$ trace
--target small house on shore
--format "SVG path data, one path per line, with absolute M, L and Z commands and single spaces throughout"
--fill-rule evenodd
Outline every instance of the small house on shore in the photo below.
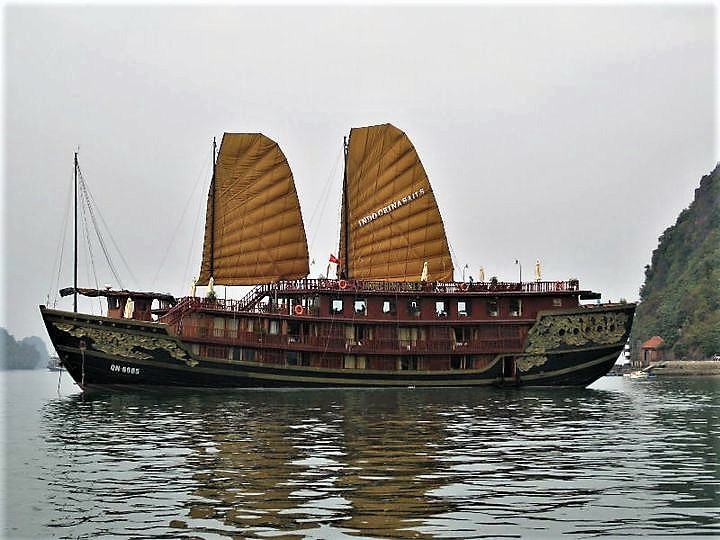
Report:
M 640 353 L 639 364 L 635 367 L 642 368 L 646 367 L 652 364 L 664 360 L 663 348 L 664 340 L 659 336 L 654 336 L 640 345 Z

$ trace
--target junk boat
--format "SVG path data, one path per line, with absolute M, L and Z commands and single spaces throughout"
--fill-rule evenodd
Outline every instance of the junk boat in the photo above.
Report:
M 107 301 L 106 317 L 40 307 L 46 328 L 64 367 L 81 388 L 129 388 L 149 386 L 221 388 L 234 387 L 352 387 L 563 386 L 584 387 L 609 372 L 628 340 L 635 304 L 580 304 L 580 300 L 599 300 L 600 294 L 580 288 L 578 280 L 516 282 L 456 281 L 443 222 L 427 175 L 415 149 L 405 133 L 389 124 L 352 129 L 344 147 L 345 161 L 339 249 L 335 276 L 309 279 L 308 246 L 291 168 L 277 143 L 262 134 L 225 133 L 214 163 L 208 198 L 202 264 L 197 284 L 208 287 L 208 295 L 179 298 L 151 292 L 87 289 L 74 286 L 60 293 L 76 295 L 103 296 Z M 253 286 L 239 301 L 217 298 L 214 285 Z

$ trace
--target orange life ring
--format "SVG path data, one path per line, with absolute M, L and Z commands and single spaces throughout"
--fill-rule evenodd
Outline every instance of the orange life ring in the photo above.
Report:
M 339 279 L 338 285 L 340 289 L 345 289 L 348 287 L 348 283 L 345 279 L 341 279 L 340 281 Z
M 298 304 L 296 304 L 294 308 L 294 311 L 295 315 L 301 315 L 304 313 L 304 309 L 302 305 Z
M 558 281 L 557 283 L 556 281 L 556 290 L 562 291 L 563 289 L 564 291 L 564 286 L 563 282 Z
M 460 287 L 459 287 L 461 291 L 465 292 L 468 291 L 469 287 L 468 283 L 462 282 L 464 283 L 461 283 Z

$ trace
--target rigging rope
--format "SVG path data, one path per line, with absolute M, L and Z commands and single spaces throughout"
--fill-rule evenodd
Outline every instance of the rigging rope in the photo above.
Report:
M 95 264 L 90 227 L 92 226 L 109 268 L 120 287 L 125 288 L 118 270 L 113 262 L 100 225 L 104 226 L 112 244 L 123 262 L 128 273 L 133 280 L 137 281 L 118 246 L 97 205 L 79 166 L 76 170 L 78 183 L 78 208 L 80 212 L 78 219 L 78 234 L 85 245 L 88 259 L 85 264 L 86 278 L 89 283 L 94 283 L 96 290 L 100 288 L 98 276 Z M 55 291 L 52 295 L 52 304 L 55 308 L 59 298 L 59 287 L 63 264 L 68 225 L 71 214 L 74 179 L 68 191 L 62 229 L 61 240 L 56 251 L 54 268 L 58 270 L 51 278 L 49 287 Z M 98 297 L 100 312 L 102 312 L 102 299 Z M 48 304 L 50 303 L 51 291 L 47 294 Z
M 138 282 L 137 278 L 134 275 L 129 265 L 124 257 L 122 252 L 119 247 L 112 234 L 111 229 L 106 223 L 100 211 L 100 208 L 95 201 L 88 187 L 89 200 L 92 204 L 91 207 L 96 209 L 99 216 L 102 224 L 107 232 L 113 245 L 132 280 L 136 285 Z M 99 227 L 97 230 L 100 231 Z
M 317 236 L 322 228 L 321 223 L 326 209 L 332 186 L 337 177 L 340 166 L 344 160 L 344 154 L 341 150 L 337 155 L 335 162 L 323 187 L 323 195 L 318 201 L 308 222 L 308 228 L 313 231 L 309 244 L 309 251 L 312 252 Z
M 58 300 L 59 290 L 59 284 L 67 232 L 67 225 L 70 213 L 73 188 L 73 183 L 71 181 L 67 195 L 62 228 L 62 234 L 60 243 L 56 251 L 56 254 L 53 269 L 57 269 L 57 273 L 55 277 L 55 285 L 53 288 L 53 278 L 51 274 L 51 283 L 49 284 L 48 297 L 48 304 L 51 293 L 53 297 L 52 307 L 55 308 Z
M 197 197 L 198 186 L 203 186 L 205 181 L 206 172 L 208 169 L 208 165 L 211 161 L 212 151 L 207 154 L 202 166 L 196 177 L 191 190 L 179 219 L 168 243 L 159 265 L 151 281 L 151 286 L 154 287 L 156 282 L 168 256 L 170 249 L 173 245 L 178 232 L 183 222 L 189 207 L 193 199 Z M 195 228 L 194 226 L 191 236 L 191 242 L 194 242 Z M 196 205 L 202 210 L 202 204 Z M 192 248 L 189 252 L 192 253 Z M 186 276 L 183 273 L 183 278 Z M 201 182 L 201 177 L 203 181 Z
M 125 288 L 117 270 L 111 258 L 103 237 L 102 233 L 95 216 L 94 208 L 94 201 L 90 193 L 87 185 L 81 171 L 79 169 L 79 183 L 81 190 L 82 198 L 88 210 L 93 226 L 96 235 L 99 243 L 109 267 L 113 275 L 121 288 Z M 100 215 L 100 217 L 109 233 L 109 229 Z M 113 240 L 116 249 L 119 250 Z M 131 277 L 134 279 L 131 272 Z
M 185 268 L 183 274 L 183 281 L 185 282 L 189 281 L 188 277 L 189 275 L 189 269 L 190 263 L 194 250 L 195 240 L 197 235 L 196 233 L 202 212 L 202 205 L 198 205 L 195 222 L 193 226 L 191 237 L 191 243 L 190 247 L 186 261 Z M 182 291 L 183 284 L 181 284 L 181 289 Z
M 98 225 L 86 191 L 86 186 L 82 180 L 80 184 L 83 201 L 85 205 L 83 208 L 83 217 L 85 222 L 87 218 L 87 214 L 89 214 L 95 233 L 106 260 L 113 275 L 122 289 L 124 287 L 115 267 L 111 260 Z M 95 272 L 94 261 L 92 257 L 92 250 L 91 243 L 89 240 L 90 233 L 86 223 L 85 223 L 87 238 L 87 242 L 91 258 L 91 262 L 93 270 L 93 274 L 95 278 L 96 288 L 98 288 L 98 283 L 97 276 Z M 88 210 L 84 210 L 86 206 Z
M 86 273 L 86 278 L 89 283 L 97 282 L 93 255 L 91 242 L 89 241 L 90 237 L 88 227 L 86 209 L 84 205 L 80 205 L 81 217 L 81 223 L 82 227 L 80 229 L 84 243 L 88 251 L 90 265 L 85 267 Z M 88 300 L 92 309 L 93 304 L 92 300 Z M 91 279 L 90 273 L 92 270 L 92 275 L 95 279 Z M 90 314 L 94 314 L 92 310 Z

